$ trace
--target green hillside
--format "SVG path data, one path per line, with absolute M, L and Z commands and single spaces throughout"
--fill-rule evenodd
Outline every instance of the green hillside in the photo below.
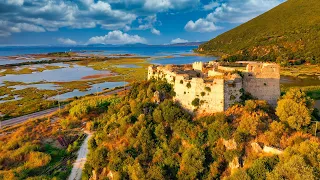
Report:
M 204 44 L 200 45 L 198 51 L 203 53 L 217 55 L 222 57 L 227 60 L 256 60 L 277 61 L 283 63 L 287 63 L 291 60 L 295 60 L 296 63 L 303 62 L 320 63 L 320 0 L 288 0 L 288 1 L 261 15 L 252 20 L 237 27 L 215 38 Z

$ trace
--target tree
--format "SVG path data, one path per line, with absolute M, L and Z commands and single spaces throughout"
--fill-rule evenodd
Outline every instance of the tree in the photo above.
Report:
M 108 150 L 104 147 L 101 146 L 91 152 L 89 155 L 88 160 L 88 164 L 96 170 L 102 169 L 104 167 L 108 164 L 108 159 L 107 161 L 108 154 Z
M 158 123 L 161 123 L 163 121 L 162 112 L 159 108 L 156 108 L 153 113 L 153 120 Z
M 254 116 L 250 115 L 248 116 L 242 117 L 238 127 L 237 130 L 239 132 L 246 133 L 244 134 L 249 134 L 253 136 L 257 135 L 258 129 L 259 124 L 261 124 L 261 121 L 259 117 L 258 116 Z
M 284 122 L 288 123 L 289 126 L 294 129 L 299 130 L 301 129 L 301 127 L 309 125 L 311 120 L 311 114 L 307 107 L 301 103 L 298 103 L 293 100 L 289 99 L 283 99 L 278 102 L 278 105 L 276 109 L 276 113 L 280 120 Z
M 195 98 L 192 102 L 191 104 L 196 107 L 198 107 L 200 104 L 200 99 L 199 98 Z
M 307 107 L 310 111 L 313 111 L 314 107 L 314 101 L 303 92 L 299 89 L 295 88 L 290 89 L 287 93 L 286 91 L 286 94 L 281 98 L 284 99 L 290 99 L 296 102 L 297 103 L 301 103 Z
M 279 161 L 279 158 L 276 156 L 272 156 L 274 157 L 263 157 L 258 159 L 253 162 L 252 166 L 248 169 L 248 173 L 251 178 L 254 179 L 266 179 L 266 177 L 268 172 L 272 171 Z
M 282 136 L 285 131 L 285 125 L 281 122 L 273 121 L 270 125 L 269 130 L 264 133 L 265 137 L 264 141 L 265 139 L 268 145 L 277 146 L 275 147 L 279 146 L 280 142 L 280 140 Z
M 204 170 L 203 163 L 205 159 L 205 157 L 203 153 L 200 149 L 192 147 L 193 148 L 188 149 L 182 153 L 182 159 L 180 165 L 180 169 L 178 173 L 178 177 L 181 179 L 197 179 L 197 176 Z
M 149 168 L 147 173 L 147 177 L 148 179 L 157 180 L 161 180 L 165 179 L 164 175 L 164 171 L 158 166 L 154 165 L 150 167 Z
M 132 165 L 128 166 L 128 173 L 130 177 L 130 179 L 135 180 L 146 179 L 146 177 L 142 167 L 139 162 L 136 162 Z
M 288 159 L 284 160 L 278 164 L 272 172 L 267 174 L 267 180 L 284 179 L 297 180 L 306 179 L 311 180 L 315 179 L 315 177 L 313 173 L 313 168 L 307 164 L 303 158 L 304 157 L 302 157 L 298 155 L 294 155 Z
M 191 88 L 191 83 L 189 81 L 186 86 L 187 88 Z
M 158 124 L 160 125 L 157 125 L 154 132 L 156 136 L 159 141 L 166 141 L 167 137 L 166 139 L 167 134 L 166 133 L 165 128 L 162 124 Z
M 278 105 L 276 109 L 276 113 L 281 121 L 288 123 L 289 126 L 294 129 L 300 130 L 302 128 L 301 127 L 309 125 L 311 120 L 311 115 L 313 111 L 313 100 L 308 97 L 305 93 L 298 89 L 290 89 L 283 97 L 279 102 L 278 100 Z
M 234 172 L 231 176 L 226 179 L 228 180 L 251 180 L 250 176 L 247 174 L 245 170 L 239 169 L 238 170 Z

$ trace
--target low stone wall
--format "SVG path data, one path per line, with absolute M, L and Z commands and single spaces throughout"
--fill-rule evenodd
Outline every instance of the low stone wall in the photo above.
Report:
M 235 71 L 235 68 L 230 67 L 218 66 L 218 70 L 226 72 L 231 72 Z

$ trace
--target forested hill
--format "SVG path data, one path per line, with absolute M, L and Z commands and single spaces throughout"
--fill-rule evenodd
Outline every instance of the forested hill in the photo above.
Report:
M 240 60 L 244 59 L 248 60 L 252 59 L 253 60 L 257 59 L 261 60 L 276 61 L 286 63 L 291 60 L 296 60 L 296 62 L 305 61 L 313 63 L 320 63 L 320 0 L 288 0 L 288 1 L 261 15 L 252 20 L 237 27 L 201 45 L 198 50 L 204 53 L 217 55 L 229 60 Z

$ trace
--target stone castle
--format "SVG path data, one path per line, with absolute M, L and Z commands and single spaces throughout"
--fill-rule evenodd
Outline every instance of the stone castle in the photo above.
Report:
M 176 95 L 173 99 L 182 105 L 186 109 L 190 111 L 196 111 L 202 113 L 212 113 L 225 111 L 228 108 L 235 103 L 240 101 L 243 93 L 249 93 L 254 97 L 261 100 L 266 100 L 270 105 L 275 106 L 280 95 L 280 68 L 277 64 L 267 63 L 242 62 L 237 64 L 238 68 L 227 66 L 223 66 L 217 62 L 210 62 L 206 63 L 200 62 L 196 62 L 188 65 L 175 65 L 157 66 L 153 65 L 148 68 L 148 79 L 166 80 L 169 83 L 173 85 Z

